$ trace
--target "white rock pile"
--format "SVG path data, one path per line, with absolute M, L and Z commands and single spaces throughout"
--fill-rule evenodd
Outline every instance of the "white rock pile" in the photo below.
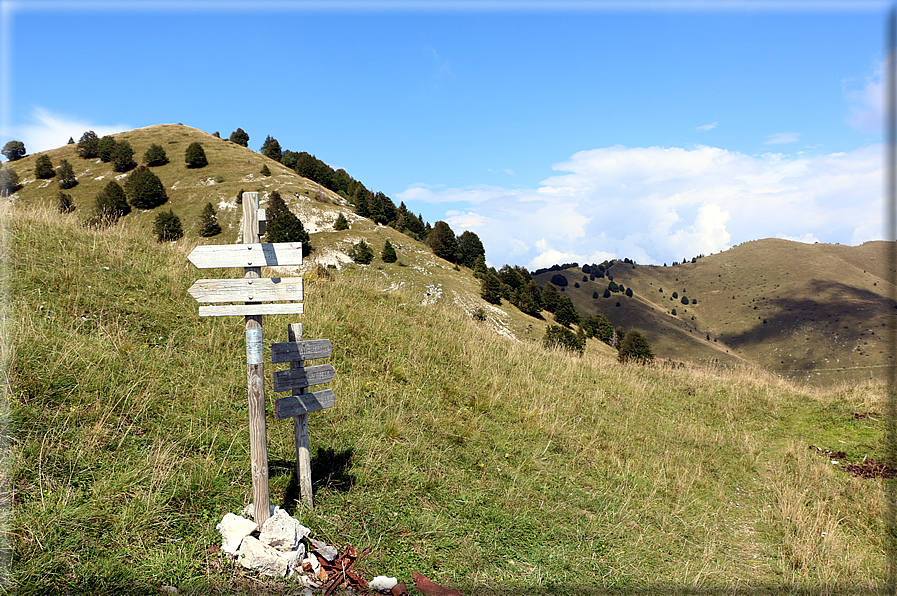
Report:
M 312 547 L 318 554 L 331 560 L 336 557 L 337 552 L 335 548 L 310 537 L 310 530 L 293 518 L 285 511 L 275 506 L 271 506 L 271 517 L 260 527 L 251 519 L 252 505 L 242 511 L 243 516 L 227 513 L 216 527 L 222 535 L 221 550 L 245 568 L 257 571 L 265 575 L 282 577 L 293 576 L 307 589 L 320 588 L 321 583 L 315 579 L 320 571 L 321 565 L 315 553 L 307 552 L 303 540 L 307 539 Z

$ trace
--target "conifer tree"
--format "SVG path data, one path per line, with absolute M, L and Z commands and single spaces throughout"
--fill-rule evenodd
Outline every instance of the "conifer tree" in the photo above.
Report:
M 581 318 L 571 300 L 568 296 L 559 296 L 559 301 L 554 313 L 556 322 L 568 328 L 572 324 L 578 324 Z
M 105 164 L 112 160 L 113 153 L 116 147 L 116 141 L 113 136 L 106 135 L 97 141 L 97 155 Z
M 434 226 L 429 236 L 428 242 L 435 255 L 452 263 L 457 262 L 457 254 L 458 246 L 457 241 L 453 232 L 447 223 L 443 221 L 438 221 Z
M 75 205 L 73 204 L 71 196 L 59 190 L 57 197 L 57 209 L 60 213 L 67 214 L 73 212 L 75 209 Z
M 385 242 L 384 248 L 381 254 L 381 257 L 384 263 L 393 263 L 398 259 L 396 252 L 394 248 L 388 239 Z
M 279 217 L 290 211 L 278 190 L 273 190 L 269 197 L 265 212 L 266 217 L 269 224 Z
M 75 175 L 72 167 L 68 161 L 62 158 L 59 168 L 57 170 L 59 188 L 64 189 L 68 189 L 72 188 L 78 184 L 78 181 Z
M 584 354 L 585 346 L 585 337 L 581 334 L 575 333 L 569 329 L 556 325 L 550 325 L 546 330 L 543 340 L 543 346 L 548 349 L 555 349 L 560 348 L 565 349 L 580 355 Z
M 15 170 L 8 166 L 4 166 L 0 165 L 0 196 L 7 196 L 16 192 L 21 188 L 19 181 L 18 175 Z
M 139 209 L 151 209 L 166 203 L 168 198 L 160 179 L 146 166 L 142 165 L 129 174 L 124 183 L 124 190 L 130 205 Z
M 41 179 L 48 179 L 57 175 L 49 156 L 45 154 L 40 154 L 35 161 L 34 173 L 36 178 Z
M 116 181 L 111 180 L 104 188 L 101 192 L 96 195 L 94 202 L 94 215 L 92 223 L 103 226 L 114 224 L 121 217 L 130 213 L 131 208 L 127 201 L 124 191 Z
M 171 210 L 165 212 L 161 212 L 157 214 L 154 220 L 153 231 L 158 242 L 177 240 L 183 236 L 183 232 L 180 220 Z
M 87 131 L 82 136 L 77 145 L 78 155 L 85 159 L 97 158 L 97 147 L 99 139 L 94 131 Z
M 248 147 L 249 136 L 242 128 L 238 128 L 238 129 L 230 134 L 229 140 L 234 143 L 241 146 Z
M 654 356 L 649 343 L 638 331 L 632 329 L 627 332 L 620 341 L 618 349 L 618 359 L 622 362 L 635 361 L 643 364 L 651 360 L 653 360 Z
M 481 279 L 481 297 L 491 304 L 500 305 L 501 303 L 503 293 L 501 280 L 499 278 L 493 271 L 487 271 L 485 275 Z
M 286 212 L 272 220 L 269 220 L 266 238 L 267 242 L 301 242 L 303 255 L 308 255 L 310 251 L 309 235 L 302 224 L 298 217 L 288 210 Z
M 460 256 L 459 264 L 469 268 L 474 269 L 480 256 L 485 256 L 485 251 L 481 241 L 475 232 L 465 231 L 458 237 L 458 252 Z
M 354 262 L 362 264 L 367 264 L 371 263 L 374 257 L 373 251 L 367 243 L 363 239 L 360 242 L 356 244 L 350 249 L 349 256 L 352 258 Z
M 185 161 L 188 168 L 201 168 L 209 164 L 203 148 L 199 142 L 192 142 L 187 148 L 185 152 Z
M 334 224 L 334 230 L 338 231 L 345 230 L 349 229 L 349 224 L 346 218 L 343 213 L 340 213 L 337 218 Z
M 162 146 L 154 143 L 148 148 L 143 157 L 144 163 L 149 167 L 155 167 L 165 165 L 169 163 L 166 152 Z
M 261 147 L 260 152 L 267 157 L 276 161 L 280 162 L 282 158 L 282 152 L 281 147 L 278 141 L 269 135 Z
M 134 152 L 130 144 L 126 139 L 120 142 L 116 142 L 112 155 L 113 170 L 117 172 L 126 172 L 137 166 L 133 159 Z
M 221 228 L 217 221 L 216 213 L 210 201 L 204 208 L 198 219 L 199 236 L 204 237 L 209 237 L 217 235 L 221 232 Z
M 6 155 L 8 161 L 16 161 L 26 155 L 25 145 L 21 141 L 11 140 L 5 144 L 1 152 L 5 157 Z

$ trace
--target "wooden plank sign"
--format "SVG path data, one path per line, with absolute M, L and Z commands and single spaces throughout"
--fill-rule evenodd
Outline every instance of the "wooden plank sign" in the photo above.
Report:
M 198 279 L 187 292 L 199 302 L 208 303 L 239 302 L 298 301 L 303 300 L 303 278 L 292 278 Z
M 321 339 L 319 340 L 300 341 L 294 342 L 276 343 L 271 345 L 272 362 L 276 363 L 325 358 L 331 355 L 333 347 L 329 339 Z
M 246 304 L 232 304 L 213 306 L 199 306 L 199 316 L 224 316 L 243 315 L 247 316 L 260 315 L 303 314 L 304 310 L 304 303 L 277 303 L 261 304 L 250 303 Z
M 326 389 L 305 394 L 300 396 L 296 395 L 276 400 L 275 405 L 275 411 L 277 419 L 283 419 L 306 414 L 334 406 L 336 397 L 334 392 L 330 389 Z
M 188 256 L 188 260 L 199 269 L 208 268 L 254 267 L 271 266 L 295 266 L 302 265 L 302 248 L 300 242 L 294 243 L 259 243 L 224 245 L 209 245 L 197 246 Z
M 280 392 L 303 388 L 330 382 L 335 377 L 335 369 L 329 364 L 319 365 L 280 371 L 275 371 L 273 377 L 273 391 Z

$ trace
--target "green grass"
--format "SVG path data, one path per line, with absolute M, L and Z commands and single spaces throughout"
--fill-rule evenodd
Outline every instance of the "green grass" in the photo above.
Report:
M 403 268 L 352 267 L 306 278 L 305 316 L 264 318 L 265 345 L 286 339 L 286 324 L 301 320 L 306 338 L 329 338 L 334 346 L 336 406 L 309 416 L 316 498 L 315 511 L 295 512 L 314 534 L 339 545 L 373 548 L 357 565 L 366 576 L 394 575 L 411 586 L 414 571 L 469 594 L 698 593 L 840 593 L 881 593 L 885 570 L 882 481 L 855 479 L 809 449 L 809 445 L 847 452 L 849 461 L 883 457 L 883 428 L 851 413 L 884 410 L 879 387 L 857 385 L 824 393 L 797 388 L 759 373 L 693 368 L 623 366 L 591 340 L 583 359 L 497 334 L 449 299 L 423 306 L 419 293 L 392 284 Z M 197 278 L 236 273 L 195 270 L 185 258 L 196 242 L 155 243 L 134 223 L 94 233 L 47 209 L 18 207 L 7 220 L 6 280 L 9 316 L 5 349 L 9 386 L 8 477 L 13 512 L 6 532 L 12 551 L 10 593 L 155 593 L 160 584 L 175 585 L 183 593 L 268 591 L 290 593 L 290 582 L 257 578 L 207 551 L 221 540 L 214 527 L 226 512 L 242 510 L 251 496 L 242 320 L 233 317 L 200 319 L 187 289 Z M 275 418 L 268 384 L 268 444 L 272 503 L 294 508 L 292 424 Z

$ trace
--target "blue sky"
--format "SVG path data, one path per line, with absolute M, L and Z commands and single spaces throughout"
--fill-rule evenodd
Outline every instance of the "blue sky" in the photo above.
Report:
M 90 129 L 102 134 L 175 121 L 226 137 L 239 126 L 250 135 L 250 148 L 257 150 L 269 134 L 285 149 L 310 152 L 433 222 L 446 220 L 457 234 L 470 229 L 482 238 L 491 265 L 515 264 L 534 269 L 568 261 L 589 262 L 628 257 L 642 263 L 671 263 L 765 237 L 850 244 L 883 238 L 881 72 L 887 2 L 569 2 L 561 5 L 536 2 L 152 2 L 2 1 L 0 143 L 21 139 L 30 153 L 56 147 Z

